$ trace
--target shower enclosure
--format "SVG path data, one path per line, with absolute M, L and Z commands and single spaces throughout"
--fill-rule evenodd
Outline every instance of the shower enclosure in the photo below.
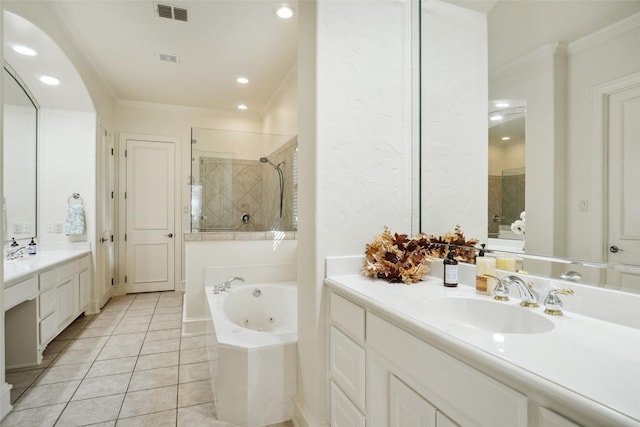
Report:
M 295 231 L 297 227 L 297 136 L 280 135 L 198 128 L 191 128 L 191 232 L 245 232 L 268 231 Z

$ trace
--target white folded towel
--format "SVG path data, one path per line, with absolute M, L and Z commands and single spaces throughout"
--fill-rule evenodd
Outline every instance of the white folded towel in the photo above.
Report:
M 82 204 L 78 204 L 74 205 L 69 205 L 67 211 L 67 215 L 64 228 L 65 235 L 83 235 L 85 232 L 85 217 L 84 208 Z

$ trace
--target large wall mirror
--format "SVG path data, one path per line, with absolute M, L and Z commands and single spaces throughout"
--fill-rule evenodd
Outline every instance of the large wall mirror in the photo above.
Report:
M 2 215 L 3 234 L 6 240 L 15 239 L 28 239 L 37 236 L 37 148 L 38 110 L 36 102 L 18 75 L 5 63 L 3 82 L 4 133 L 3 154 L 3 167 L 4 193 Z
M 640 107 L 640 1 L 510 1 L 506 0 L 486 1 L 450 0 L 449 3 L 486 14 L 488 38 L 488 88 L 487 101 L 518 100 L 523 104 L 524 150 L 520 150 L 525 167 L 505 167 L 509 174 L 524 176 L 524 197 L 526 217 L 526 233 L 520 236 L 493 241 L 501 250 L 510 251 L 510 240 L 516 241 L 513 251 L 525 253 L 524 270 L 557 277 L 566 270 L 578 270 L 583 276 L 583 282 L 594 283 L 632 292 L 640 292 L 640 193 L 637 188 L 640 177 L 640 132 L 637 125 Z M 486 223 L 478 237 L 482 240 L 499 236 L 499 229 L 491 230 L 491 205 L 487 211 L 478 212 Z M 450 225 L 473 223 L 458 210 L 449 209 Z M 514 219 L 497 213 L 496 220 L 509 228 Z M 488 184 L 496 173 L 488 164 Z M 491 107 L 482 114 L 486 119 Z M 473 182 L 464 171 L 468 183 Z

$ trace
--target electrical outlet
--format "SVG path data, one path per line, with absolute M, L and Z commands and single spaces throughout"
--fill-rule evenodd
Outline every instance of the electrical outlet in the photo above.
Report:
M 579 212 L 588 212 L 588 200 L 584 199 L 582 199 L 578 201 Z
M 22 229 L 23 233 L 28 234 L 32 233 L 31 232 L 31 227 L 30 223 L 25 223 L 22 225 Z
M 54 225 L 51 223 L 47 223 L 47 233 L 53 233 L 54 231 Z
M 22 224 L 18 223 L 15 223 L 13 228 L 13 232 L 18 234 L 22 233 Z
M 63 224 L 61 223 L 55 223 L 55 233 L 62 233 L 63 229 Z

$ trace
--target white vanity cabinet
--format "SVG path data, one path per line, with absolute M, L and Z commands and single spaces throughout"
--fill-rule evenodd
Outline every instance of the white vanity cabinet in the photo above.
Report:
M 88 307 L 91 294 L 90 255 L 84 255 L 56 263 L 37 272 L 27 279 L 5 288 L 5 302 L 8 296 L 18 293 L 12 289 L 20 290 L 20 295 L 26 294 L 15 305 L 5 309 L 6 368 L 17 368 L 38 365 L 42 360 L 42 353 L 48 344 Z
M 331 426 L 404 427 L 503 426 L 574 427 L 574 423 L 555 412 L 539 406 L 529 397 L 459 360 L 387 319 L 382 309 L 365 307 L 345 294 L 339 295 L 332 290 L 330 294 L 330 330 Z

